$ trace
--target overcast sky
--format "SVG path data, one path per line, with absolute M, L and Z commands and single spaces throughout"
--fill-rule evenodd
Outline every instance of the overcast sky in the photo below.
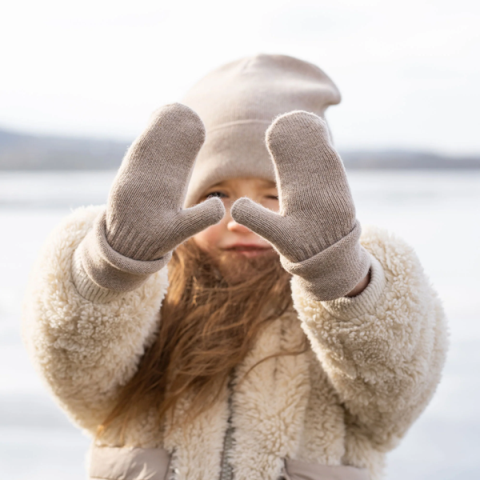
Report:
M 276 0 L 237 1 L 177 0 L 166 2 L 143 0 L 121 1 L 84 0 L 80 2 L 15 0 L 3 6 L 0 18 L 0 127 L 31 132 L 132 139 L 143 129 L 150 113 L 161 104 L 179 100 L 187 89 L 208 71 L 226 62 L 254 53 L 284 53 L 310 61 L 320 66 L 337 84 L 343 96 L 342 103 L 330 109 L 328 114 L 337 146 L 341 148 L 386 147 L 417 148 L 461 154 L 480 153 L 480 93 L 480 2 L 473 0 L 405 0 L 398 2 L 375 0 L 286 1 Z

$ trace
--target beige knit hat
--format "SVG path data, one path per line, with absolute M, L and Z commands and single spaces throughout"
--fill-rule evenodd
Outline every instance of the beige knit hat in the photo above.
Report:
M 189 207 L 195 204 L 205 189 L 228 178 L 255 176 L 276 182 L 273 167 L 265 142 L 265 132 L 276 116 L 294 110 L 304 110 L 324 117 L 324 113 L 328 106 L 338 104 L 341 99 L 339 91 L 331 79 L 318 67 L 310 63 L 290 56 L 261 54 L 240 59 L 222 66 L 211 72 L 190 89 L 181 102 L 190 107 L 200 116 L 206 127 L 206 140 L 199 153 L 192 172 L 184 205 Z

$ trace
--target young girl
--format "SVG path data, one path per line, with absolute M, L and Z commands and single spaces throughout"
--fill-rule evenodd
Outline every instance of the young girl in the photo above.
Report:
M 341 159 L 333 147 L 323 112 L 341 99 L 336 86 L 318 67 L 289 56 L 259 55 L 222 66 L 195 85 L 180 104 L 166 105 L 154 114 L 145 132 L 130 146 L 113 184 L 106 205 L 76 209 L 52 234 L 39 258 L 26 300 L 24 336 L 35 363 L 60 406 L 78 426 L 94 438 L 89 458 L 89 478 L 109 480 L 174 480 L 380 479 L 386 452 L 394 448 L 427 405 L 439 382 L 447 347 L 446 321 L 443 307 L 412 248 L 401 238 L 375 225 L 361 229 Z

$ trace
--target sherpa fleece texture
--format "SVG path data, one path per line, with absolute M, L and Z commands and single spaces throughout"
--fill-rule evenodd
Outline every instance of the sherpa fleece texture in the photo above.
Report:
M 243 382 L 233 382 L 231 397 L 235 443 L 230 455 L 235 480 L 275 480 L 280 474 L 284 457 L 332 465 L 344 464 L 368 468 L 372 480 L 381 479 L 385 454 L 395 446 L 429 402 L 439 382 L 447 348 L 447 325 L 442 303 L 427 277 L 413 249 L 402 239 L 377 226 L 364 226 L 360 241 L 372 257 L 372 279 L 366 289 L 358 296 L 327 301 L 308 300 L 296 278 L 292 279 L 293 308 L 266 328 L 245 360 L 238 368 L 237 378 L 260 359 L 281 349 L 293 349 L 306 333 L 312 348 L 302 355 L 277 357 L 259 364 Z M 58 403 L 75 423 L 91 436 L 109 411 L 120 387 L 133 376 L 146 346 L 154 339 L 161 303 L 168 288 L 167 267 L 152 276 L 139 288 L 104 304 L 95 304 L 81 297 L 74 287 L 71 274 L 73 253 L 104 207 L 86 207 L 74 211 L 54 231 L 46 243 L 32 273 L 24 307 L 24 338 L 36 366 Z M 174 425 L 160 431 L 146 412 L 126 434 L 127 445 L 147 448 L 162 447 L 173 453 L 172 466 L 175 480 L 203 480 L 219 478 L 224 435 L 227 427 L 229 391 L 225 390 L 215 406 L 186 427 Z M 111 435 L 103 441 L 108 446 L 118 446 L 118 438 Z M 188 406 L 189 399 L 185 398 L 179 407 Z

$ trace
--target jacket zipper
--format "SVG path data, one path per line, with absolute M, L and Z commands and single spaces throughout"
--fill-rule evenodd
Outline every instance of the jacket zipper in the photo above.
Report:
M 221 461 L 221 465 L 220 480 L 233 480 L 233 470 L 231 465 L 229 461 L 229 454 L 233 445 L 233 436 L 232 415 L 232 406 L 231 393 L 232 395 L 231 380 L 228 385 L 228 390 L 229 394 L 228 399 L 228 406 L 229 416 L 227 422 L 227 428 L 225 433 L 222 456 Z

